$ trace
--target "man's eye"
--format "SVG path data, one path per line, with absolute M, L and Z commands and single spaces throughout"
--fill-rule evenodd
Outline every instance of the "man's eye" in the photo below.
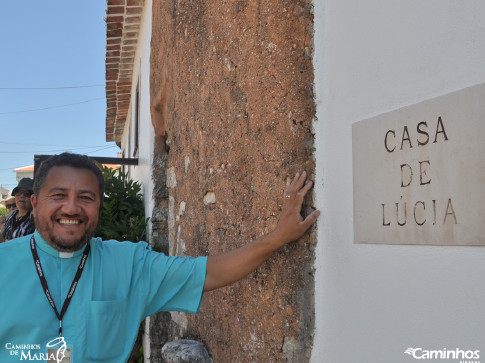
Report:
M 81 196 L 81 199 L 87 201 L 93 201 L 94 199 L 93 197 L 89 196 Z

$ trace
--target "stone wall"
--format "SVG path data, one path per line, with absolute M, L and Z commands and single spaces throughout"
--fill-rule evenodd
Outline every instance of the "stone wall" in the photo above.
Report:
M 314 116 L 312 50 L 313 15 L 310 1 L 286 1 L 282 0 L 250 1 L 167 0 L 153 2 L 153 19 L 151 65 L 152 120 L 157 136 L 154 178 L 157 186 L 154 231 L 154 240 L 163 249 L 174 255 L 211 255 L 241 246 L 274 228 L 277 222 L 287 179 L 302 169 L 312 174 L 314 168 L 312 122 Z M 235 285 L 205 294 L 199 315 L 173 314 L 167 339 L 194 338 L 204 342 L 215 362 L 303 362 L 309 360 L 314 326 L 313 277 L 314 246 L 310 232 L 299 241 L 283 248 L 255 272 Z M 313 209 L 310 196 L 304 205 L 304 214 Z

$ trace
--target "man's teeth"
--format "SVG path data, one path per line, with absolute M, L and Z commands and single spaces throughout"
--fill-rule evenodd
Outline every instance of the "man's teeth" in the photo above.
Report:
M 81 222 L 78 220 L 62 219 L 61 218 L 59 222 L 62 224 L 67 224 L 71 225 L 74 224 L 78 224 Z

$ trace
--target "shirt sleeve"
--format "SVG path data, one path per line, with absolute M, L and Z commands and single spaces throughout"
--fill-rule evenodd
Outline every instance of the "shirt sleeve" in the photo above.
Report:
M 200 307 L 203 294 L 203 290 L 206 274 L 207 257 L 199 257 L 197 258 L 189 257 L 167 256 L 163 254 L 148 250 L 143 265 L 143 284 L 146 306 L 146 315 L 148 316 L 161 311 L 180 311 L 192 313 L 197 313 Z
M 179 311 L 197 313 L 201 302 L 206 275 L 207 257 L 185 257 L 169 256 L 151 250 L 147 243 L 142 241 L 137 243 L 112 241 L 103 241 L 93 238 L 91 241 L 93 273 L 95 277 L 95 283 L 93 283 L 91 301 L 125 301 L 131 313 L 142 319 L 148 316 L 161 311 Z

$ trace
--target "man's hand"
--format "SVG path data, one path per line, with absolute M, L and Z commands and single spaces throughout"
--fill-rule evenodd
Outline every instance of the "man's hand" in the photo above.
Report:
M 204 291 L 208 291 L 228 285 L 237 281 L 253 271 L 283 245 L 297 239 L 302 236 L 305 232 L 317 219 L 320 213 L 317 209 L 304 219 L 300 214 L 304 197 L 312 185 L 311 181 L 305 184 L 306 176 L 306 172 L 301 173 L 297 173 L 292 182 L 288 182 L 286 187 L 282 212 L 276 229 L 271 233 L 261 237 L 254 241 L 242 247 L 229 252 L 209 257 L 207 264 L 206 280 L 204 286 Z
M 312 186 L 311 180 L 306 183 L 306 172 L 301 173 L 297 173 L 291 182 L 288 180 L 284 196 L 283 207 L 277 227 L 272 233 L 275 237 L 281 241 L 282 245 L 300 238 L 305 232 L 317 219 L 321 212 L 317 210 L 314 211 L 304 219 L 301 215 L 302 204 L 305 196 Z

